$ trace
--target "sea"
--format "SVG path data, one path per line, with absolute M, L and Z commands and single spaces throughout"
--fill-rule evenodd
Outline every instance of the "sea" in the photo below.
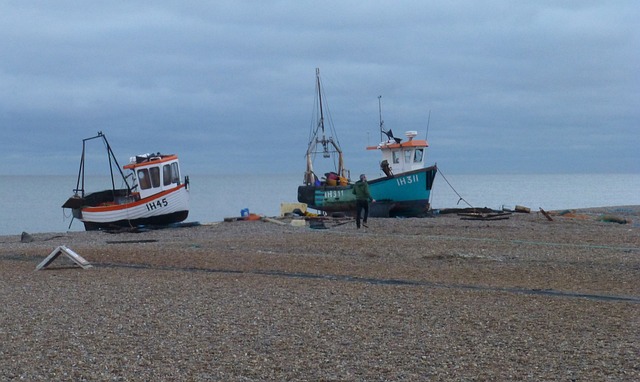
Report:
M 548 210 L 558 210 L 612 206 L 640 205 L 640 174 L 573 174 L 453 175 L 437 173 L 431 199 L 432 209 L 479 207 L 488 207 L 494 209 L 513 208 L 517 205 L 537 211 L 541 208 Z M 239 217 L 243 209 L 266 216 L 280 216 L 281 203 L 297 203 L 297 186 L 303 182 L 302 174 L 255 174 L 251 175 L 190 175 L 191 208 L 187 222 L 209 223 L 222 221 L 227 217 Z M 83 230 L 82 222 L 72 219 L 70 210 L 60 207 L 72 195 L 77 182 L 76 175 L 63 176 L 43 175 L 16 176 L 6 175 L 0 182 L 0 235 L 19 235 L 23 232 L 32 233 L 57 233 Z M 111 180 L 107 177 L 86 177 L 85 182 L 87 192 L 108 188 Z M 91 184 L 101 184 L 97 189 L 90 188 Z M 372 174 L 369 179 L 377 177 Z

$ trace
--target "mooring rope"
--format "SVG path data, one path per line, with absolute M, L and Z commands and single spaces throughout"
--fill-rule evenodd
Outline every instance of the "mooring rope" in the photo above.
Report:
M 462 201 L 468 205 L 469 207 L 474 208 L 471 204 L 466 201 L 453 187 L 451 184 L 444 175 L 440 167 L 438 167 L 438 169 L 437 173 L 441 175 L 445 181 L 453 191 L 459 198 L 457 205 Z

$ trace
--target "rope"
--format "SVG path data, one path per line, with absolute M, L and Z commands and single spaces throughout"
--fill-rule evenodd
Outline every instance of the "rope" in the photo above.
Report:
M 451 184 L 444 175 L 440 167 L 438 167 L 438 169 L 437 173 L 441 175 L 445 181 L 453 191 L 459 198 L 458 202 L 456 203 L 457 205 L 462 201 L 468 205 L 469 207 L 474 208 L 471 204 L 470 204 L 455 190 Z

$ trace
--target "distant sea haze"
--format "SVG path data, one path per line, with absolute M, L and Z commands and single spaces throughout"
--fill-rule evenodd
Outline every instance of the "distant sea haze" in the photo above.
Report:
M 497 209 L 522 205 L 536 211 L 540 208 L 552 210 L 608 206 L 640 205 L 640 174 L 582 174 L 560 175 L 460 175 L 438 174 L 435 180 L 431 201 L 433 209 L 475 207 L 486 207 Z M 297 202 L 297 188 L 302 182 L 302 172 L 298 174 L 274 175 L 190 175 L 191 207 L 187 221 L 203 223 L 221 221 L 226 217 L 239 216 L 246 207 L 250 212 L 269 216 L 279 216 L 281 203 Z M 84 231 L 81 221 L 72 221 L 69 210 L 64 210 L 60 207 L 73 193 L 77 181 L 76 176 L 5 176 L 0 184 L 0 202 L 3 219 L 0 220 L 0 235 L 19 235 L 22 231 L 30 233 Z M 110 188 L 109 177 L 86 177 L 85 188 L 87 192 Z M 370 174 L 368 178 L 373 179 L 380 174 Z

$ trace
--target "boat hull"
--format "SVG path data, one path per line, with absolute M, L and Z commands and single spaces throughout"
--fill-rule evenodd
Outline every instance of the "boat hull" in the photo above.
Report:
M 415 217 L 427 215 L 430 207 L 430 193 L 437 170 L 436 166 L 432 166 L 387 177 L 378 178 L 368 182 L 371 195 L 377 202 L 370 204 L 370 217 Z M 354 215 L 356 210 L 356 203 L 355 196 L 352 192 L 353 185 L 345 186 L 298 186 L 298 201 L 307 204 L 311 208 L 331 214 L 338 213 L 343 213 L 347 215 Z
M 181 184 L 177 187 L 159 193 L 149 197 L 134 201 L 128 199 L 110 202 L 102 202 L 98 205 L 86 205 L 72 209 L 73 216 L 83 222 L 86 230 L 112 229 L 119 227 L 135 227 L 143 225 L 164 225 L 176 223 L 183 221 L 187 218 L 189 210 L 189 193 L 185 185 Z M 87 199 L 91 199 L 92 195 L 88 195 Z M 95 194 L 103 194 L 103 191 Z

